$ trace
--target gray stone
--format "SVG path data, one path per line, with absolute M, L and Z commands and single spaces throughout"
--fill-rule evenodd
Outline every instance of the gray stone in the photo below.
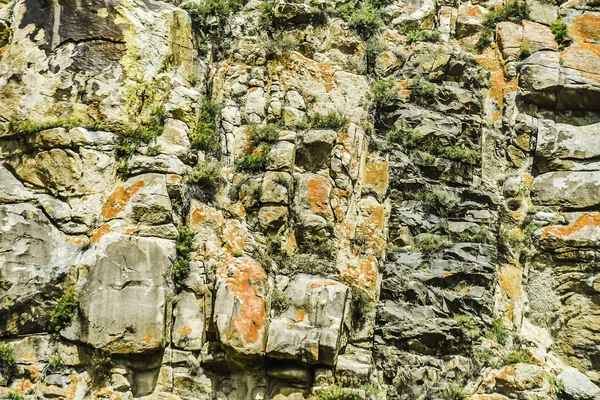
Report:
M 536 204 L 549 206 L 558 205 L 574 209 L 591 207 L 600 204 L 600 174 L 591 171 L 573 172 L 564 172 L 560 171 L 543 174 L 535 178 L 531 187 L 532 193 L 532 201 Z
M 574 368 L 567 368 L 557 376 L 557 382 L 562 382 L 564 393 L 574 400 L 596 400 L 600 399 L 600 388 L 596 385 L 584 374 Z
M 97 243 L 84 256 L 82 263 L 88 266 L 89 272 L 83 279 L 79 301 L 81 328 L 77 339 L 97 348 L 120 354 L 131 354 L 147 352 L 163 348 L 165 341 L 165 315 L 169 288 L 167 278 L 175 257 L 175 245 L 173 241 L 153 238 L 139 238 L 110 232 L 96 239 Z
M 294 277 L 290 282 L 284 293 L 286 300 L 286 309 L 282 314 L 271 320 L 267 344 L 267 353 L 270 357 L 288 359 L 299 359 L 307 363 L 314 364 L 335 365 L 339 349 L 349 292 L 348 288 L 341 283 L 315 276 L 302 274 Z

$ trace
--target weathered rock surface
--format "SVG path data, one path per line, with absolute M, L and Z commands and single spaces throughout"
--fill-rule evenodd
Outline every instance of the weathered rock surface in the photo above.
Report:
M 346 391 L 342 397 L 397 400 L 450 398 L 539 400 L 600 398 L 598 272 L 600 233 L 597 135 L 600 128 L 600 22 L 598 1 L 545 2 L 526 0 L 527 5 L 417 1 L 362 1 L 355 3 L 146 1 L 0 0 L 0 338 L 0 397 L 147 399 L 315 399 L 323 390 Z

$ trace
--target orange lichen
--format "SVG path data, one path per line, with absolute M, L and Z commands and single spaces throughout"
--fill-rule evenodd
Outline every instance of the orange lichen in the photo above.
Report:
M 591 227 L 595 228 L 600 226 L 600 214 L 591 215 L 587 214 L 584 214 L 579 217 L 571 224 L 567 226 L 549 226 L 542 228 L 541 233 L 543 238 L 545 238 L 551 235 L 557 237 L 566 238 L 578 232 L 587 227 Z
M 306 312 L 303 310 L 297 310 L 295 318 L 296 318 L 296 322 L 298 323 L 302 321 L 306 315 Z
M 192 328 L 188 326 L 185 325 L 183 326 L 177 330 L 177 333 L 180 335 L 186 336 L 192 333 Z
M 131 199 L 140 189 L 144 187 L 144 182 L 140 180 L 126 189 L 122 186 L 117 187 L 113 192 L 105 203 L 101 215 L 106 219 L 111 219 L 116 217 L 120 212 L 124 210 L 128 203 Z
M 518 300 L 521 296 L 522 292 L 521 283 L 522 273 L 521 269 L 513 265 L 505 265 L 501 270 L 499 274 L 499 281 L 501 292 L 509 297 L 514 300 Z
M 191 214 L 191 227 L 192 229 L 196 228 L 200 225 L 205 223 L 216 224 L 220 226 L 224 224 L 222 213 L 215 209 L 215 208 L 203 205 L 201 205 L 194 208 Z
M 367 162 L 365 165 L 365 171 L 363 183 L 366 185 L 371 187 L 377 191 L 385 191 L 388 185 L 389 179 L 388 163 L 384 161 L 376 161 L 374 162 Z
M 264 302 L 264 298 L 258 294 L 258 289 L 259 285 L 266 280 L 267 276 L 260 264 L 256 261 L 247 257 L 236 259 L 236 264 L 232 266 L 228 262 L 224 262 L 218 272 L 225 281 L 234 298 L 239 302 L 239 314 L 231 320 L 233 328 L 226 336 L 229 341 L 234 337 L 238 337 L 245 343 L 254 343 L 260 340 L 264 329 L 266 316 Z M 231 266 L 225 269 L 225 263 Z
M 102 237 L 111 232 L 112 232 L 111 226 L 108 224 L 104 224 L 98 229 L 97 229 L 95 233 L 91 236 L 90 241 L 92 243 L 98 243 Z
M 242 253 L 245 246 L 246 238 L 246 233 L 241 224 L 238 220 L 227 220 L 226 224 L 223 230 L 222 239 L 225 245 L 225 250 L 229 253 Z
M 148 332 L 144 339 L 142 340 L 147 344 L 151 344 L 153 339 L 153 335 L 152 334 Z
M 329 214 L 329 198 L 332 188 L 331 183 L 324 177 L 311 178 L 307 183 L 307 200 L 311 212 L 319 214 Z
M 126 235 L 130 235 L 140 230 L 141 228 L 141 226 L 139 225 L 135 225 L 137 226 L 126 229 L 123 233 Z
M 600 40 L 600 16 L 591 14 L 583 14 L 574 18 L 571 25 L 569 27 L 569 32 L 575 39 L 578 43 L 593 42 Z
M 319 281 L 315 281 L 308 283 L 306 287 L 308 291 L 309 290 L 315 290 L 313 289 L 329 286 L 335 285 L 338 283 L 337 282 L 330 280 L 321 280 Z

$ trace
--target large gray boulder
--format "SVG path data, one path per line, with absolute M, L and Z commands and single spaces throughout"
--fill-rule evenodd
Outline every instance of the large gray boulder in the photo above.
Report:
M 577 209 L 590 207 L 600 204 L 600 174 L 595 171 L 567 172 L 560 171 L 543 174 L 534 179 L 532 187 L 532 201 L 536 204 L 548 206 L 560 205 L 565 207 Z
M 164 346 L 166 338 L 165 330 L 166 324 L 165 314 L 167 305 L 167 295 L 170 290 L 168 282 L 172 263 L 175 257 L 175 245 L 173 241 L 156 238 L 141 238 L 110 232 L 98 239 L 98 243 L 85 254 L 82 262 L 90 270 L 82 280 L 79 297 L 80 321 L 81 331 L 75 334 L 77 339 L 98 349 L 103 349 L 115 354 L 132 354 L 158 350 Z
M 347 286 L 338 282 L 311 275 L 303 274 L 294 277 L 290 282 L 284 293 L 285 299 L 285 311 L 270 322 L 267 346 L 267 353 L 271 358 L 298 359 L 307 363 L 316 364 L 335 365 L 342 335 L 343 322 L 347 308 L 347 301 L 349 297 L 349 290 Z
M 600 399 L 600 388 L 596 385 L 585 375 L 576 369 L 574 368 L 568 368 L 557 376 L 557 381 L 562 384 L 564 393 L 570 398 L 574 400 L 596 400 Z

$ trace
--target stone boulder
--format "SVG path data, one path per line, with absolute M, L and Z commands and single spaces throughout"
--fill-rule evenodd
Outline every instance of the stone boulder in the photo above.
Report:
M 71 339 L 76 339 L 99 349 L 103 349 L 115 354 L 132 354 L 149 352 L 163 348 L 166 340 L 166 312 L 171 266 L 175 258 L 175 243 L 169 240 L 156 238 L 141 238 L 109 232 L 97 239 L 97 243 L 87 251 L 82 260 L 88 271 L 80 283 L 79 305 L 80 329 Z
M 285 300 L 285 311 L 271 320 L 266 350 L 268 357 L 288 359 L 298 359 L 306 363 L 314 364 L 335 365 L 343 332 L 343 323 L 348 306 L 349 290 L 347 286 L 338 282 L 311 275 L 301 274 L 292 278 L 284 292 Z
M 267 329 L 267 312 L 265 299 L 267 291 L 267 276 L 262 266 L 255 260 L 249 257 L 241 257 L 235 258 L 228 256 L 217 265 L 217 276 L 215 302 L 213 318 L 221 344 L 234 355 L 251 356 L 256 356 L 264 354 Z
M 579 371 L 575 368 L 567 368 L 557 376 L 557 382 L 562 383 L 564 393 L 570 398 L 574 400 L 596 400 L 600 399 L 600 388 L 596 385 L 584 374 Z
M 0 285 L 3 289 L 0 293 L 0 336 L 42 332 L 46 330 L 50 311 L 54 308 L 55 302 L 62 294 L 61 284 L 69 277 L 81 254 L 81 249 L 85 242 L 84 238 L 67 236 L 56 228 L 48 219 L 43 211 L 29 203 L 0 205 Z M 12 194 L 19 196 L 27 195 L 16 185 Z
M 573 172 L 560 171 L 556 172 L 551 172 L 537 176 L 534 180 L 531 188 L 532 192 L 532 201 L 536 204 L 548 206 L 559 205 L 569 208 L 578 209 L 590 207 L 600 204 L 600 175 L 594 171 L 583 171 Z

